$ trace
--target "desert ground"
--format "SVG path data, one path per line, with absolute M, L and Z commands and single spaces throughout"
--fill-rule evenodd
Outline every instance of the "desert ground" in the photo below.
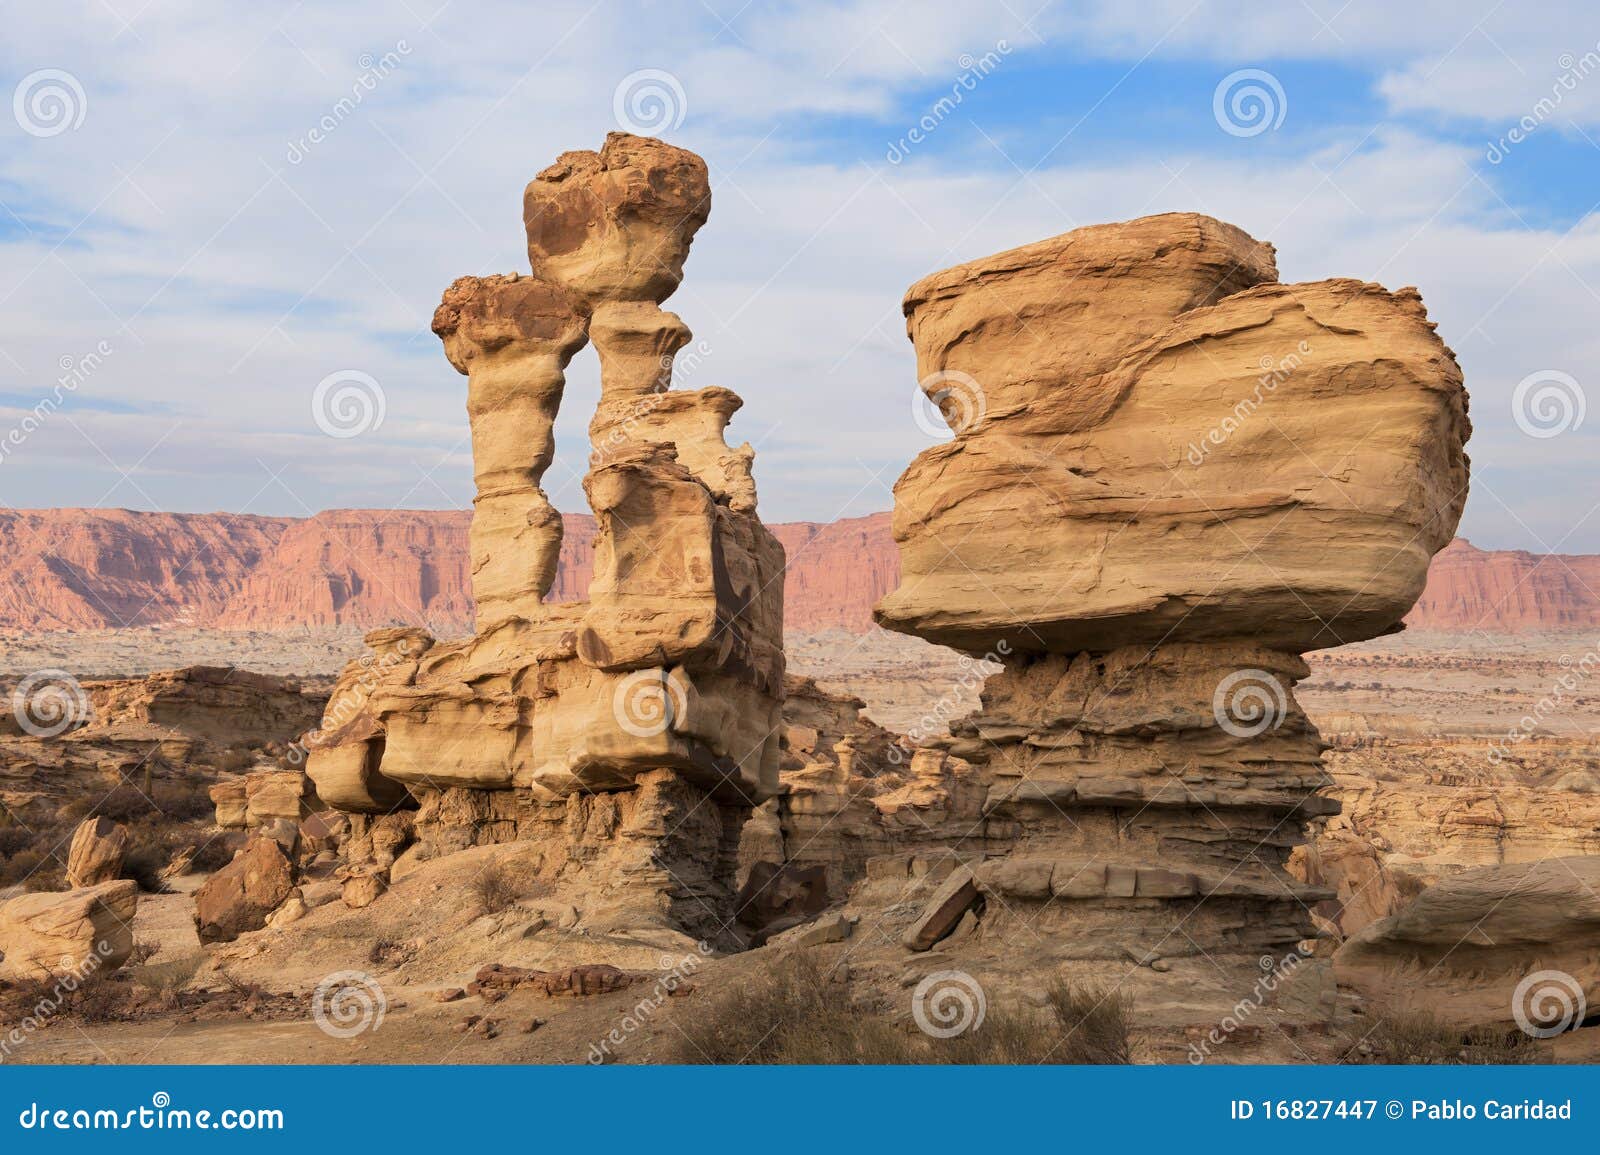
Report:
M 526 848 L 513 844 L 474 848 L 418 867 L 372 907 L 349 912 L 326 864 L 309 868 L 300 887 L 310 912 L 296 923 L 209 947 L 196 938 L 194 893 L 207 876 L 162 861 L 155 892 L 141 895 L 133 927 L 140 954 L 115 984 L 128 990 L 114 1006 L 62 1012 L 6 1057 L 10 1062 L 693 1062 L 717 992 L 772 982 L 773 948 L 708 956 L 685 934 L 593 931 L 532 881 L 502 909 L 482 910 L 472 884 L 489 863 L 507 878 L 531 877 Z M 1346 812 L 1325 822 L 1309 849 L 1342 899 L 1325 905 L 1327 942 L 1393 912 L 1431 883 L 1473 867 L 1595 852 L 1600 835 L 1600 741 L 1596 690 L 1564 692 L 1559 681 L 1595 644 L 1586 634 L 1537 635 L 1405 634 L 1309 655 L 1312 674 L 1295 692 L 1331 746 L 1327 758 Z M 236 666 L 292 678 L 309 691 L 325 693 L 362 644 L 354 631 L 240 632 L 154 630 L 10 635 L 0 679 L 8 684 L 42 666 L 60 667 L 86 683 L 196 665 Z M 831 692 L 860 699 L 867 717 L 891 731 L 937 738 L 945 723 L 976 708 L 985 667 L 953 651 L 882 631 L 857 636 L 833 631 L 787 639 L 791 669 Z M 942 950 L 904 959 L 893 914 L 865 908 L 851 937 L 808 948 L 831 986 L 894 1010 L 920 980 L 951 962 Z M 1330 1026 L 1303 1029 L 1262 1019 L 1235 1033 L 1209 1061 L 1365 1061 L 1386 1057 L 1362 1037 L 1370 1021 L 1344 1008 Z M 85 762 L 44 768 L 24 758 L 32 737 L 0 738 L 0 798 L 20 814 L 30 793 L 102 795 L 139 778 Z M 321 1029 L 308 1012 L 325 977 L 347 970 L 382 985 L 380 1026 L 346 1039 Z M 606 964 L 630 975 L 628 986 L 579 996 L 516 985 L 501 991 L 474 981 L 488 964 L 534 969 Z M 1136 1061 L 1184 1062 L 1189 1037 L 1154 1006 L 1138 1007 L 1129 1056 Z M 210 785 L 259 770 L 260 747 L 235 758 L 171 759 L 161 773 Z M 1591 1061 L 1597 1053 L 1585 1030 L 1528 1045 L 1541 1061 Z M 1039 984 L 990 982 L 990 997 L 1037 1009 L 1049 1000 Z M 210 810 L 189 820 L 195 842 L 236 846 L 242 835 L 216 829 Z M 1535 713 L 1539 726 L 1495 762 L 1490 750 Z M 361 987 L 348 993 L 352 1026 L 378 1013 Z M 35 881 L 13 879 L 0 898 L 24 893 Z M 1101 968 L 1108 987 L 1127 969 L 1119 963 Z M 172 795 L 159 778 L 154 791 L 158 806 Z M 153 812 L 128 819 L 166 822 Z

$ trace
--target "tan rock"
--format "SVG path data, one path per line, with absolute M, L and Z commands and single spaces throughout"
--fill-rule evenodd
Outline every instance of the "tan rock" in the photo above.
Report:
M 370 905 L 385 893 L 388 888 L 387 872 L 379 870 L 364 870 L 346 877 L 343 885 L 341 897 L 345 905 L 352 909 L 360 909 Z
M 535 273 L 568 288 L 591 305 L 608 301 L 662 301 L 677 288 L 692 239 L 709 214 L 711 193 L 706 165 L 697 155 L 656 139 L 615 132 L 608 135 L 600 152 L 568 151 L 527 186 L 524 199 L 524 223 L 528 238 L 528 255 Z
M 69 848 L 66 874 L 69 885 L 74 888 L 91 887 L 117 879 L 120 875 L 129 840 L 127 828 L 104 817 L 85 819 L 76 829 Z
M 197 933 L 202 943 L 231 942 L 241 934 L 265 927 L 268 918 L 289 896 L 294 886 L 292 865 L 274 838 L 259 836 L 251 839 L 229 864 L 212 875 L 195 894 L 195 920 Z
M 451 363 L 466 376 L 477 494 L 469 541 L 477 634 L 456 643 L 372 636 L 374 654 L 341 675 L 307 768 L 323 800 L 356 816 L 415 811 L 419 859 L 487 843 L 535 839 L 548 848 L 547 862 L 587 873 L 612 863 L 633 886 L 668 900 L 640 905 L 726 934 L 736 859 L 730 851 L 745 815 L 776 791 L 781 741 L 783 548 L 757 517 L 751 448 L 727 446 L 724 430 L 741 400 L 725 388 L 670 391 L 672 358 L 691 337 L 687 325 L 659 305 L 677 286 L 690 243 L 710 209 L 706 166 L 697 156 L 656 140 L 613 133 L 599 152 L 567 152 L 526 189 L 524 221 L 533 276 L 463 277 L 448 289 L 433 321 Z M 584 487 L 596 514 L 589 601 L 548 604 L 564 528 L 539 486 L 554 451 L 552 433 L 569 357 L 592 339 L 601 364 L 601 400 L 589 429 L 594 451 Z M 401 848 L 385 853 L 354 820 L 346 859 L 388 868 Z M 348 897 L 370 902 L 372 882 L 350 880 Z M 381 661 L 390 640 L 408 642 L 405 660 Z
M 1429 887 L 1396 914 L 1371 923 L 1347 940 L 1333 958 L 1337 980 L 1384 1008 L 1429 1013 L 1452 1025 L 1514 1027 L 1546 1034 L 1576 1026 L 1600 993 L 1600 857 L 1580 857 L 1470 870 Z
M 927 951 L 954 929 L 979 896 L 973 871 L 964 865 L 954 870 L 934 892 L 918 918 L 906 931 L 902 937 L 903 945 L 914 951 Z
M 0 905 L 0 980 L 17 981 L 55 977 L 83 979 L 97 971 L 109 971 L 121 966 L 131 954 L 134 946 L 133 922 L 138 901 L 137 886 L 132 880 L 114 880 L 62 893 L 46 892 L 24 894 Z
M 979 653 L 1006 639 L 1014 648 L 1057 651 L 1240 637 L 1295 650 L 1371 637 L 1392 628 L 1421 593 L 1432 554 L 1449 542 L 1465 500 L 1467 424 L 1460 369 L 1436 335 L 1417 294 L 1346 280 L 1279 286 L 1268 249 L 1229 226 L 1190 214 L 1173 214 L 1079 231 L 929 277 L 906 295 L 908 323 L 926 390 L 971 393 L 957 439 L 923 453 L 896 485 L 895 535 L 901 549 L 902 583 L 876 610 L 881 624 Z

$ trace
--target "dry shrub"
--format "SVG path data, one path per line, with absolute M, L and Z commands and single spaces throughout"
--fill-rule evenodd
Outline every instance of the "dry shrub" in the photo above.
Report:
M 706 999 L 695 999 L 677 1023 L 683 1030 L 675 1045 L 674 1061 L 685 1063 L 740 1064 L 895 1064 L 919 1061 L 910 1056 L 911 1041 L 885 1017 L 865 1013 L 856 1006 L 845 983 L 832 982 L 810 956 L 788 956 L 761 973 L 743 975 Z
M 490 864 L 471 881 L 471 889 L 483 913 L 490 914 L 503 912 L 513 906 L 522 895 L 523 889 L 499 864 Z
M 44 843 L 43 850 L 37 843 L 32 847 L 19 851 L 0 862 L 0 887 L 20 885 L 29 891 L 52 891 L 65 889 L 64 847 L 61 856 L 49 853 L 50 843 Z
M 147 963 L 130 971 L 131 980 L 148 991 L 169 1001 L 190 982 L 206 960 L 206 955 L 202 950 L 157 963 Z
M 1462 1028 L 1448 1025 L 1434 1014 L 1424 1011 L 1391 1009 L 1375 1011 L 1375 1026 L 1352 1039 L 1342 1061 L 1352 1064 L 1373 1063 L 1431 1065 L 1511 1065 L 1538 1062 L 1531 1039 L 1519 1030 L 1489 1027 Z M 1362 1053 L 1361 1045 L 1364 1041 L 1371 1053 Z
M 1058 977 L 1047 991 L 1047 999 L 1059 1025 L 1068 1032 L 1059 1051 L 1050 1061 L 1067 1064 L 1120 1065 L 1132 1063 L 1129 1040 L 1132 1016 L 1132 1000 L 1130 995 L 1119 990 L 1106 991 L 1084 984 L 1074 984 Z
M 853 998 L 847 984 L 831 980 L 813 955 L 799 954 L 783 957 L 764 971 L 744 976 L 684 1009 L 676 1024 L 682 1029 L 674 1056 L 677 1062 L 732 1064 L 946 1064 L 1129 1063 L 1128 1032 L 1132 1004 L 1126 996 L 1058 981 L 1048 990 L 1049 1018 L 1027 1008 L 992 1005 L 979 1025 L 949 1039 L 935 1039 Z

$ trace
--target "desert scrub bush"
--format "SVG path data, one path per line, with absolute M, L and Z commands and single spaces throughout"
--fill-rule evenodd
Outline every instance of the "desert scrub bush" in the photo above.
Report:
M 64 862 L 65 848 L 64 842 L 58 853 L 51 853 L 52 842 L 34 844 L 7 857 L 0 865 L 0 887 L 21 886 L 30 891 L 51 891 L 66 889 Z
M 675 1062 L 712 1064 L 863 1063 L 886 1064 L 912 1062 L 909 1039 L 887 1019 L 858 1009 L 845 983 L 832 982 L 816 960 L 809 956 L 796 955 L 783 958 L 763 971 L 741 976 L 704 999 L 695 999 L 678 1021 L 682 1033 L 673 1045 Z
M 489 864 L 471 882 L 471 891 L 483 913 L 490 914 L 503 912 L 513 906 L 522 895 L 522 889 L 499 864 Z
M 169 1003 L 193 978 L 205 961 L 206 955 L 202 950 L 153 963 L 148 962 L 128 972 L 134 983 Z
M 1399 1009 L 1376 1009 L 1374 1024 L 1369 1030 L 1352 1038 L 1342 1061 L 1348 1064 L 1374 1063 L 1432 1065 L 1510 1065 L 1534 1063 L 1538 1061 L 1531 1039 L 1519 1030 L 1489 1027 L 1462 1028 L 1449 1025 L 1433 1014 L 1423 1011 Z
M 677 1062 L 733 1064 L 943 1064 L 1130 1063 L 1128 1031 L 1132 1003 L 1125 995 L 1058 980 L 1047 990 L 1047 1010 L 993 1004 L 977 1025 L 948 1039 L 933 1038 L 854 998 L 845 982 L 833 981 L 813 955 L 797 954 L 781 958 L 766 970 L 745 976 L 687 1007 L 676 1023 L 682 1029 L 673 1057 Z
M 1046 1061 L 1069 1064 L 1119 1065 L 1131 1063 L 1130 1034 L 1132 1015 L 1132 996 L 1119 990 L 1106 990 L 1085 984 L 1072 983 L 1058 976 L 1047 990 L 1047 1000 L 1059 1027 L 1067 1032 L 1059 1052 Z
M 169 893 L 169 889 L 162 875 L 173 859 L 169 839 L 160 832 L 140 832 L 133 836 L 126 851 L 119 877 L 135 881 L 142 892 L 153 894 Z

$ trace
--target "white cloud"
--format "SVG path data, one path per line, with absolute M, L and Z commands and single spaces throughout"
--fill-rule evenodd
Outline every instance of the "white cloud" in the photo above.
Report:
M 905 286 L 931 270 L 1085 224 L 1180 208 L 1212 212 L 1276 243 L 1285 277 L 1352 276 L 1418 286 L 1469 374 L 1480 476 L 1527 524 L 1475 496 L 1466 529 L 1487 544 L 1551 544 L 1583 514 L 1581 495 L 1546 493 L 1552 471 L 1593 478 L 1593 428 L 1535 443 L 1509 421 L 1510 389 L 1531 370 L 1595 365 L 1600 239 L 1592 222 L 1565 234 L 1524 224 L 1475 171 L 1480 151 L 1392 127 L 1328 127 L 1315 154 L 1167 147 L 1103 161 L 1064 151 L 1025 176 L 998 152 L 953 162 L 915 155 L 903 166 L 820 164 L 807 133 L 814 119 L 841 112 L 893 118 L 909 96 L 946 86 L 961 52 L 982 53 L 1000 39 L 1038 52 L 1035 33 L 1083 52 L 1137 61 L 1168 26 L 1157 54 L 1242 63 L 1272 54 L 1343 59 L 1390 69 L 1383 91 L 1397 108 L 1433 110 L 1495 50 L 1486 31 L 1535 75 L 1549 36 L 1439 4 L 1414 21 L 1390 4 L 1321 5 L 1331 31 L 1307 15 L 1170 4 L 1166 20 L 1109 5 L 1070 16 L 1021 5 L 1001 24 L 972 4 L 834 4 L 749 9 L 724 28 L 700 6 L 480 5 L 447 8 L 428 28 L 429 5 L 301 7 L 287 18 L 252 7 L 194 11 L 155 5 L 123 29 L 103 4 L 28 11 L 28 34 L 0 45 L 5 86 L 40 66 L 72 70 L 89 94 L 83 128 L 43 140 L 0 122 L 0 199 L 35 235 L 0 208 L 7 260 L 0 274 L 0 393 L 43 389 L 62 358 L 108 340 L 117 350 L 82 394 L 146 408 L 140 416 L 68 410 L 0 468 L 0 499 L 15 506 L 92 503 L 115 481 L 114 504 L 300 513 L 304 505 L 466 504 L 471 492 L 462 379 L 446 363 L 427 327 L 441 290 L 457 275 L 524 268 L 519 204 L 523 183 L 565 148 L 595 147 L 612 124 L 611 95 L 621 77 L 639 68 L 669 67 L 683 84 L 689 112 L 675 139 L 709 158 L 717 193 L 674 307 L 709 347 L 690 384 L 727 384 L 747 400 L 730 433 L 755 442 L 766 516 L 819 519 L 886 508 L 893 477 L 927 442 L 908 418 L 914 368 L 898 305 Z M 388 414 L 380 430 L 339 442 L 317 433 L 308 408 L 315 383 L 343 367 L 370 373 L 384 386 Z M 575 362 L 547 486 L 563 508 L 580 509 L 584 430 L 596 391 L 593 355 Z M 405 40 L 404 59 L 296 165 L 285 154 L 358 80 L 363 52 L 380 57 Z M 1526 94 L 1494 88 L 1453 110 L 1493 120 Z M 124 469 L 165 438 L 134 475 L 145 500 L 83 439 L 86 434 Z M 1585 524 L 1566 548 L 1600 549 L 1600 525 Z

